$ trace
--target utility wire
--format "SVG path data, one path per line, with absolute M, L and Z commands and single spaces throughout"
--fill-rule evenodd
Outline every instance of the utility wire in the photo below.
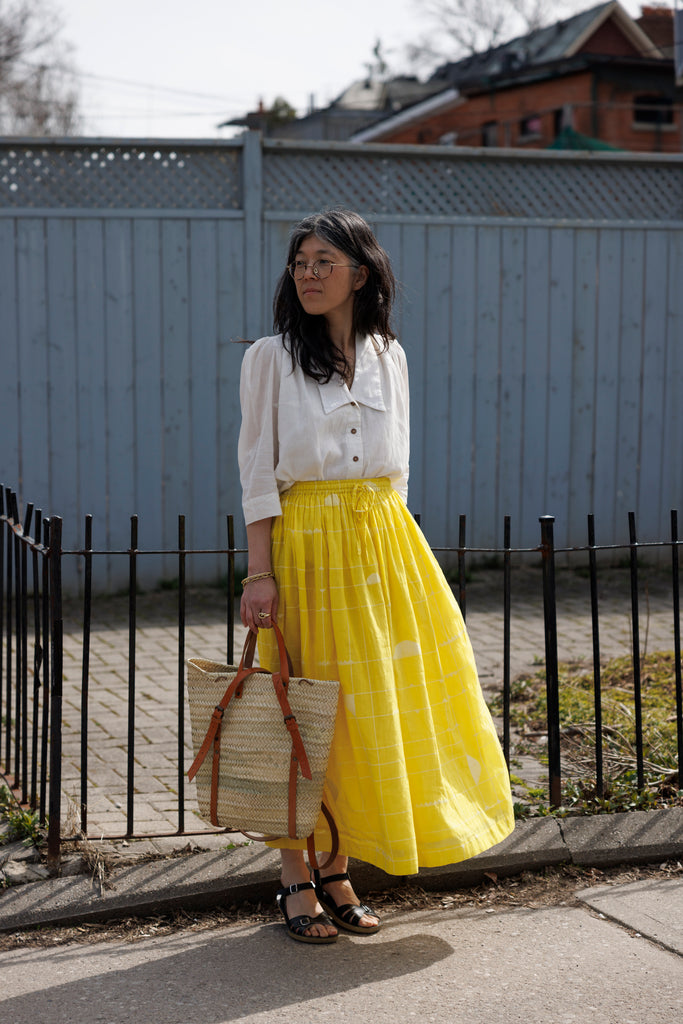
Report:
M 134 112 L 103 113 L 88 111 L 83 111 L 81 116 L 93 120 L 141 120 L 145 119 L 150 120 L 156 120 L 166 118 L 190 118 L 201 117 L 216 118 L 225 116 L 225 108 L 220 111 L 191 111 L 179 112 L 171 111 L 161 112 L 155 111 L 150 113 Z
M 21 60 L 17 60 L 15 63 L 34 70 L 55 70 L 77 79 L 88 79 L 98 82 L 122 85 L 122 86 L 150 91 L 156 93 L 166 93 L 193 99 L 201 99 L 221 101 L 227 104 L 231 102 L 241 104 L 240 100 L 235 97 L 230 97 L 220 94 L 198 92 L 193 90 L 186 90 L 157 84 L 95 74 L 91 72 L 79 71 L 57 63 L 50 64 L 41 62 L 37 63 Z

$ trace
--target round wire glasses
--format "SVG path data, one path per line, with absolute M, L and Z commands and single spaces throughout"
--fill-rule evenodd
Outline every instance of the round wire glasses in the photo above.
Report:
M 317 259 L 311 265 L 302 260 L 295 260 L 286 267 L 288 271 L 294 280 L 302 280 L 308 267 L 312 267 L 312 272 L 315 277 L 320 280 L 324 280 L 330 276 L 334 266 L 347 267 L 358 270 L 358 266 L 354 264 L 343 264 L 335 263 L 327 259 Z

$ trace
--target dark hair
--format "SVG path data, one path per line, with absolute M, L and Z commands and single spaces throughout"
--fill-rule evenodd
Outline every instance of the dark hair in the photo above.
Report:
M 354 294 L 352 326 L 355 334 L 376 334 L 382 341 L 385 350 L 395 336 L 390 325 L 391 306 L 395 295 L 396 284 L 388 255 L 379 244 L 367 222 L 354 211 L 337 208 L 315 213 L 301 221 L 292 229 L 286 265 L 293 261 L 303 242 L 309 235 L 315 235 L 343 253 L 353 263 L 367 267 L 368 279 Z M 321 383 L 328 382 L 336 372 L 343 374 L 347 367 L 345 357 L 332 342 L 324 316 L 307 314 L 299 302 L 294 282 L 286 268 L 277 284 L 273 305 L 275 331 L 283 335 L 284 343 L 292 358 L 293 364 L 298 363 L 306 375 Z

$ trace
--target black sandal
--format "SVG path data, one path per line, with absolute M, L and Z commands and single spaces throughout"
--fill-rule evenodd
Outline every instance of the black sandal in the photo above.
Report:
M 324 888 L 324 883 L 350 880 L 348 872 L 341 873 L 321 878 L 319 870 L 314 870 L 316 896 L 326 912 L 328 912 L 334 923 L 351 932 L 368 935 L 377 932 L 380 927 L 380 922 L 374 925 L 365 926 L 358 923 L 364 915 L 379 916 L 367 905 L 344 904 L 338 906 Z
M 300 915 L 296 917 L 290 918 L 286 909 L 286 900 L 288 896 L 307 889 L 315 889 L 314 884 L 310 882 L 294 883 L 277 891 L 276 896 L 277 904 L 284 917 L 288 933 L 292 939 L 303 942 L 317 944 L 329 944 L 337 941 L 338 934 L 322 936 L 304 934 L 306 929 L 314 924 L 333 925 L 330 917 L 324 912 L 314 917 L 307 915 Z

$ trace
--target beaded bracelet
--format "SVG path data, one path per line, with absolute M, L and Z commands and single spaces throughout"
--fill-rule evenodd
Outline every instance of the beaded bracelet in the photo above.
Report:
M 268 578 L 275 578 L 274 572 L 270 571 L 255 574 L 245 577 L 241 582 L 243 587 L 249 583 Z

